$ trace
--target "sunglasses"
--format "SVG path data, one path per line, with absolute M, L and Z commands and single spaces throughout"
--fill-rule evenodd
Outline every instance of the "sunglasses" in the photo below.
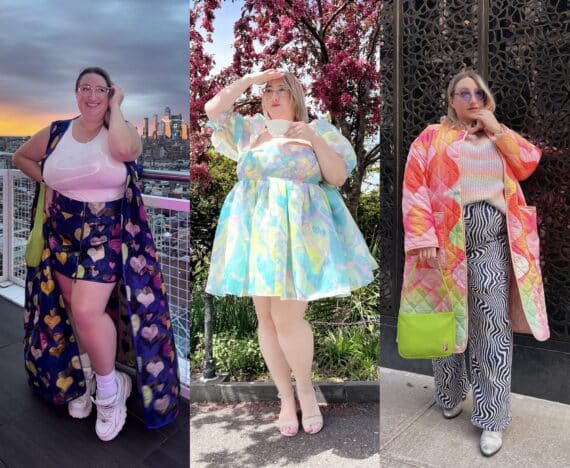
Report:
M 486 101 L 486 96 L 485 92 L 481 90 L 477 90 L 472 93 L 471 92 L 466 90 L 462 90 L 462 91 L 453 94 L 457 96 L 465 103 L 469 103 L 471 101 L 472 97 L 475 101 L 482 102 Z

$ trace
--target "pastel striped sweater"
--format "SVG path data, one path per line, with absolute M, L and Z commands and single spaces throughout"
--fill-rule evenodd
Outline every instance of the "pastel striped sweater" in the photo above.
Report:
M 480 201 L 485 201 L 505 213 L 506 209 L 504 193 L 503 170 L 503 163 L 494 143 L 485 135 L 472 138 L 466 138 L 463 143 L 460 161 L 461 167 L 461 194 L 463 206 Z

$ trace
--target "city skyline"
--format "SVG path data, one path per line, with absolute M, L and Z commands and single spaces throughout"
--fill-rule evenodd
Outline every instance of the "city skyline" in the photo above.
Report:
M 156 139 L 162 136 L 169 138 L 188 140 L 188 123 L 181 114 L 176 114 L 172 113 L 170 107 L 166 106 L 159 121 L 159 113 L 153 113 L 152 118 L 146 115 L 143 119 L 142 128 L 139 128 L 139 133 L 143 139 Z
M 107 70 L 113 80 L 125 90 L 125 99 L 122 106 L 124 116 L 142 131 L 143 118 L 159 113 L 167 106 L 179 113 L 188 122 L 188 8 L 186 2 L 154 2 L 150 0 L 100 0 L 96 7 L 56 0 L 45 4 L 32 0 L 4 0 L 0 11 L 0 136 L 30 136 L 54 120 L 73 117 L 78 114 L 74 92 L 76 75 L 87 66 L 97 65 Z M 88 24 L 96 25 L 89 29 Z

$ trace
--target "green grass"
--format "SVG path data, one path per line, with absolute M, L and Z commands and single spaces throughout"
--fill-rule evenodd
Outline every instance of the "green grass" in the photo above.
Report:
M 330 329 L 323 332 L 315 332 L 314 378 L 318 380 L 340 381 L 345 380 L 378 380 L 377 363 L 379 336 L 377 327 L 342 328 Z M 231 381 L 252 381 L 268 378 L 268 372 L 259 348 L 255 334 L 245 337 L 238 337 L 235 332 L 223 332 L 214 334 L 213 341 L 213 352 L 217 372 L 229 373 Z M 195 349 L 191 356 L 192 372 L 200 372 L 204 357 L 203 338 L 202 333 L 197 333 Z

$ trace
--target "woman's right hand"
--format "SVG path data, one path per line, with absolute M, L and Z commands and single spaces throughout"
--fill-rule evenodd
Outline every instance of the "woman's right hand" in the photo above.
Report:
M 278 79 L 283 77 L 284 73 L 276 69 L 268 69 L 263 71 L 250 73 L 246 75 L 251 84 L 260 85 L 272 80 Z
M 437 248 L 435 247 L 425 247 L 427 248 L 422 248 L 416 249 L 408 253 L 411 255 L 418 255 L 420 261 L 424 261 L 429 260 L 436 259 L 437 255 Z

